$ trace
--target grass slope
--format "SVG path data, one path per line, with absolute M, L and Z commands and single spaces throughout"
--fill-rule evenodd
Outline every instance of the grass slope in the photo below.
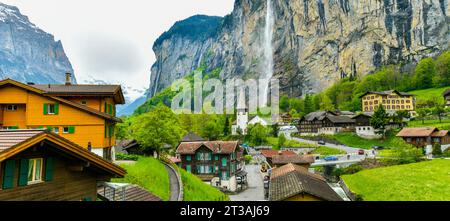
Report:
M 410 93 L 416 95 L 418 100 L 429 100 L 434 97 L 443 97 L 443 93 L 448 89 L 450 88 L 450 87 L 444 87 L 442 88 L 433 88 L 421 90 L 411 91 L 407 93 Z
M 215 188 L 208 185 L 204 183 L 204 182 L 194 175 L 193 175 L 182 169 L 179 169 L 184 189 L 184 201 L 229 201 L 229 197 L 225 194 Z
M 404 143 L 402 139 L 395 137 L 396 132 L 389 132 L 384 140 L 370 140 L 362 138 L 352 133 L 341 133 L 333 136 L 332 138 L 333 138 L 341 143 L 351 147 L 355 147 L 365 149 L 372 149 L 373 146 L 382 146 L 388 148 L 394 147 L 394 146 L 399 144 L 400 143 Z
M 364 200 L 369 201 L 450 201 L 450 178 L 449 174 L 450 168 L 450 160 L 434 160 L 420 163 L 366 170 L 353 175 L 343 175 L 343 179 L 351 191 L 362 196 Z
M 320 146 L 311 153 L 316 154 L 323 156 L 335 155 L 339 155 L 346 154 L 346 152 L 341 150 L 324 146 Z
M 126 169 L 128 174 L 124 178 L 120 179 L 113 179 L 112 183 L 113 182 L 122 183 L 129 183 L 138 185 L 142 187 L 157 196 L 166 201 L 170 200 L 170 193 L 169 176 L 163 164 L 157 160 L 153 158 L 140 157 L 136 164 L 132 165 L 122 165 L 122 167 Z
M 450 130 L 450 119 L 446 118 L 441 120 L 443 121 L 441 122 L 438 121 L 440 120 L 425 120 L 423 124 L 421 120 L 417 120 L 409 122 L 408 123 L 408 127 L 436 127 L 440 129 L 446 130 Z

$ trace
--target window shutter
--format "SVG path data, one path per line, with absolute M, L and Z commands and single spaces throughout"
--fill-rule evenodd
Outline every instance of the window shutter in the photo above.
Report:
M 108 104 L 108 114 L 112 115 L 113 111 L 112 105 L 110 104 Z
M 29 164 L 29 160 L 27 159 L 21 159 L 20 162 L 19 180 L 19 186 L 27 186 L 28 184 L 28 176 Z
M 46 160 L 45 165 L 45 181 L 51 181 L 53 180 L 54 172 L 54 158 L 50 157 L 49 156 Z
M 108 127 L 105 123 L 104 133 L 104 137 L 107 138 L 107 134 L 109 133 L 107 133 Z
M 51 126 L 47 126 L 47 130 L 50 130 L 48 131 L 53 132 L 53 129 L 55 129 Z
M 73 126 L 71 126 L 67 129 L 69 129 L 69 134 L 74 134 L 75 132 L 75 127 Z
M 48 105 L 46 104 L 44 104 L 43 109 L 44 115 L 48 115 Z
M 9 189 L 13 188 L 14 177 L 15 169 L 15 160 L 9 160 L 5 162 L 5 169 L 3 181 L 3 189 Z
M 104 106 L 104 112 L 107 113 L 107 103 L 105 101 Z
M 55 110 L 54 108 L 55 114 L 56 115 L 60 114 L 59 113 L 59 105 L 57 102 L 54 106 Z

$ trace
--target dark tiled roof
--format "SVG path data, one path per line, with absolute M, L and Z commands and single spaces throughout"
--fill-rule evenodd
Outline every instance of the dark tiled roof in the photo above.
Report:
M 314 156 L 310 155 L 306 155 L 302 156 L 298 155 L 276 155 L 272 157 L 272 162 L 277 165 L 288 164 L 292 163 L 293 164 L 311 164 L 315 162 Z
M 414 95 L 409 93 L 401 92 L 394 90 L 390 90 L 388 91 L 382 91 L 380 92 L 370 91 L 360 96 L 361 98 L 367 95 L 368 94 L 375 94 L 385 96 L 389 95 L 393 93 L 396 93 L 402 96 L 416 96 Z
M 268 158 L 272 158 L 277 155 L 290 156 L 298 156 L 295 152 L 291 151 L 286 151 L 270 150 L 261 150 L 261 154 L 265 157 Z
M 325 118 L 328 118 L 331 122 L 336 123 L 355 123 L 355 120 L 349 117 L 345 116 L 339 116 L 329 115 Z
M 181 142 L 194 142 L 205 141 L 207 140 L 203 138 L 193 132 L 190 132 L 190 133 L 183 137 Z
M 321 176 L 311 173 L 305 168 L 293 164 L 289 164 L 282 167 L 273 170 L 270 182 L 269 195 L 269 201 L 280 201 L 285 200 L 296 195 L 304 193 L 312 195 L 323 200 L 330 201 L 342 201 L 342 199 L 327 183 Z
M 156 196 L 142 188 L 136 185 L 132 185 L 125 188 L 125 201 L 162 201 L 162 199 Z M 98 194 L 103 195 L 104 191 L 103 187 L 99 187 L 97 190 Z M 116 198 L 120 198 L 123 196 L 120 196 L 121 192 L 119 191 L 117 192 L 116 193 Z
M 433 127 L 426 127 L 424 128 L 405 128 L 400 131 L 397 135 L 397 137 L 427 137 L 431 136 L 434 132 L 438 131 L 437 128 Z
M 31 138 L 44 132 L 43 130 L 13 130 L 9 131 L 0 131 L 0 153 L 5 150 L 10 148 Z
M 46 85 L 29 85 L 40 90 L 42 90 L 49 94 L 108 94 L 113 95 L 118 92 L 121 88 L 121 86 L 119 85 L 59 85 L 51 84 L 50 87 L 47 83 Z
M 235 152 L 238 147 L 238 141 L 206 141 L 204 142 L 183 142 L 178 146 L 177 151 L 178 154 L 195 154 L 195 153 L 200 147 L 204 146 L 211 150 L 213 152 L 219 154 L 230 154 L 234 152 Z

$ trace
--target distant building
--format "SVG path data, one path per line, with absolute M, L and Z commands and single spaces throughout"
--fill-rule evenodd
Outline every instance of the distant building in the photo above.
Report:
M 370 121 L 371 120 L 373 115 L 374 115 L 374 112 L 364 112 L 357 115 L 351 118 L 355 120 L 355 131 L 357 135 L 363 138 L 368 139 L 378 139 L 382 137 L 383 136 L 379 134 L 378 135 L 376 130 L 371 126 Z M 387 125 L 386 129 L 392 129 L 399 128 L 403 126 L 402 124 L 394 123 L 392 120 L 389 125 Z
M 194 141 L 192 142 L 181 142 L 176 151 L 179 161 L 180 159 L 179 165 L 188 172 L 196 175 L 205 182 L 209 182 L 214 186 L 220 187 L 232 191 L 237 191 L 237 180 L 242 176 L 246 176 L 246 173 L 242 171 L 244 161 L 242 152 L 237 141 Z
M 270 179 L 269 188 L 269 201 L 342 201 L 342 199 L 328 184 L 324 178 L 319 175 L 311 173 L 306 168 L 292 164 L 273 169 Z
M 314 112 L 307 115 L 301 118 L 298 124 L 298 130 L 300 134 L 305 135 L 329 134 L 331 135 L 342 132 L 349 131 L 353 131 L 355 122 L 353 119 L 348 116 L 341 116 L 334 112 L 330 111 L 317 111 L 319 112 Z
M 397 137 L 401 137 L 406 142 L 415 146 L 420 147 L 427 147 L 428 149 L 433 145 L 437 143 L 446 146 L 450 146 L 450 136 L 449 131 L 445 130 L 440 130 L 434 127 L 425 127 L 423 128 L 405 128 L 397 134 Z
M 450 89 L 448 89 L 443 95 L 446 101 L 446 106 L 449 107 L 450 107 Z
M 248 128 L 250 125 L 254 125 L 259 124 L 263 126 L 268 126 L 269 122 L 261 117 L 257 116 L 250 117 L 249 112 L 249 110 L 246 104 L 245 94 L 243 90 L 239 95 L 237 107 L 237 113 L 236 120 L 232 125 L 232 134 L 234 135 L 238 135 L 240 130 L 243 136 L 248 134 Z
M 109 182 L 111 178 L 121 178 L 125 176 L 126 172 L 124 169 L 114 164 L 78 145 L 52 132 L 41 130 L 16 130 L 12 131 L 0 131 L 0 201 L 97 201 L 97 186 L 105 182 Z
M 365 112 L 375 112 L 381 104 L 388 111 L 409 111 L 411 112 L 415 110 L 415 95 L 394 90 L 389 91 L 377 92 L 368 92 L 364 94 L 360 97 L 362 102 L 362 110 Z

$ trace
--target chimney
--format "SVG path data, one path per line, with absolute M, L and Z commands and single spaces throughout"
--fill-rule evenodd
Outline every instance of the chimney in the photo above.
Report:
M 71 85 L 72 84 L 71 81 L 72 83 L 71 77 L 71 73 L 66 73 L 65 78 L 65 85 Z
M 27 82 L 27 85 L 35 85 L 35 83 L 33 82 Z

